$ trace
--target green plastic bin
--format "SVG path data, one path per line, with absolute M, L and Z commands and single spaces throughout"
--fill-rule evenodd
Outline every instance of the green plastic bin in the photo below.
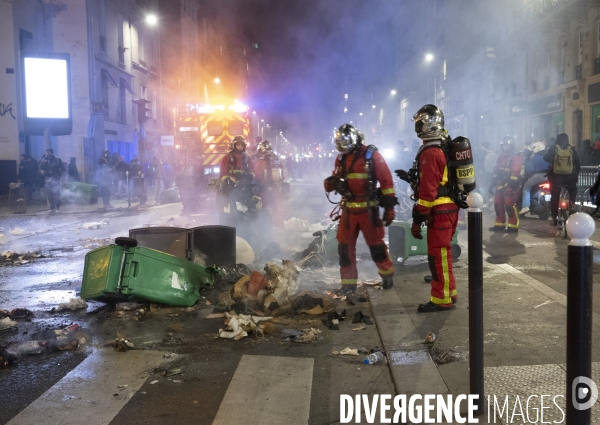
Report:
M 422 231 L 423 239 L 420 240 L 413 237 L 410 230 L 412 223 L 410 222 L 393 221 L 388 228 L 389 246 L 389 251 L 393 262 L 403 264 L 410 256 L 423 255 L 427 255 L 427 228 L 422 226 Z M 451 251 L 453 260 L 458 259 L 461 253 L 461 249 L 457 241 L 458 229 L 451 240 Z
M 212 286 L 214 278 L 218 271 L 214 268 L 201 266 L 189 261 L 145 247 L 134 247 L 124 248 L 118 245 L 109 245 L 89 252 L 85 258 L 84 271 L 81 292 L 81 299 L 105 302 L 112 300 L 122 300 L 159 303 L 174 306 L 193 306 L 199 298 L 199 290 L 204 286 Z

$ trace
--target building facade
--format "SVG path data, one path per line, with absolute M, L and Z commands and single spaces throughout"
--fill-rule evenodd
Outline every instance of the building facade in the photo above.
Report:
M 23 0 L 0 2 L 0 29 L 4 42 L 0 47 L 0 59 L 3 65 L 0 75 L 0 175 L 0 182 L 16 180 L 16 168 L 20 154 L 29 154 L 39 161 L 47 147 L 53 147 L 56 155 L 65 161 L 74 156 L 85 182 L 93 182 L 98 160 L 103 150 L 120 153 L 128 163 L 136 155 L 144 154 L 147 163 L 154 156 L 169 158 L 176 146 L 161 146 L 161 136 L 173 134 L 173 107 L 184 102 L 212 102 L 221 94 L 224 88 L 214 86 L 214 78 L 220 76 L 235 96 L 243 99 L 254 81 L 260 81 L 261 75 L 256 59 L 247 54 L 250 44 L 243 36 L 216 22 L 217 11 L 198 0 L 58 0 L 48 1 Z M 21 72 L 19 64 L 21 50 L 66 53 L 70 54 L 73 128 L 71 135 L 43 137 L 24 134 L 21 113 Z M 148 100 L 148 112 L 140 111 L 139 100 Z
M 436 103 L 445 113 L 447 127 L 451 135 L 465 135 L 476 143 L 487 140 L 497 144 L 504 135 L 512 135 L 520 148 L 524 143 L 550 138 L 563 131 L 570 135 L 572 144 L 579 147 L 584 139 L 595 140 L 600 134 L 600 3 L 588 0 L 512 0 L 471 2 L 438 0 L 425 6 L 415 1 L 408 1 L 399 6 L 397 21 L 397 78 L 401 96 L 398 107 L 398 131 L 412 132 L 410 117 L 424 103 Z M 425 59 L 428 52 L 432 55 L 429 61 Z

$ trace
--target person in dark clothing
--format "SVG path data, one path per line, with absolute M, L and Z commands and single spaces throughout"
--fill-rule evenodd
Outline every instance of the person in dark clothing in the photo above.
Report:
M 569 143 L 569 139 L 567 133 L 559 133 L 556 138 L 556 144 L 549 147 L 543 159 L 550 164 L 550 170 L 548 173 L 548 179 L 550 182 L 551 199 L 550 206 L 553 227 L 557 225 L 558 206 L 561 186 L 566 186 L 569 192 L 570 206 L 570 210 L 573 210 L 577 194 L 577 184 L 580 167 L 580 162 L 577 152 Z M 566 174 L 567 169 L 558 169 L 560 162 L 563 162 L 562 157 L 564 151 L 568 163 L 570 154 L 571 172 Z
M 38 171 L 45 179 L 45 184 L 48 200 L 50 207 L 50 213 L 53 214 L 60 208 L 60 199 L 61 179 L 66 170 L 64 164 L 60 158 L 55 157 L 54 154 L 53 149 L 47 149 L 46 154 L 40 162 L 38 166 Z
M 77 168 L 76 162 L 76 158 L 75 157 L 71 157 L 69 163 L 67 167 L 67 173 L 71 181 L 78 182 L 80 181 L 80 177 L 79 172 Z
M 593 150 L 591 146 L 591 142 L 589 139 L 585 139 L 582 143 L 582 147 L 579 153 L 578 153 L 580 160 L 581 165 L 584 166 L 589 166 L 593 165 L 592 162 L 592 154 Z
M 117 199 L 121 196 L 127 196 L 129 188 L 127 186 L 127 172 L 130 171 L 130 167 L 125 161 L 123 156 L 119 156 L 119 158 L 114 166 L 115 170 L 115 176 L 118 183 L 117 188 Z
M 130 178 L 129 188 L 131 195 L 133 199 L 140 197 L 141 175 L 141 167 L 138 156 L 134 156 L 131 161 L 129 165 L 129 180 Z
M 110 192 L 112 184 L 113 172 L 113 167 L 111 166 L 110 159 L 109 151 L 105 150 L 99 160 L 99 167 L 97 171 L 96 179 L 98 183 L 98 187 L 103 203 L 103 208 L 112 208 L 110 201 Z
M 597 138 L 593 145 L 593 148 L 591 156 L 591 165 L 593 166 L 600 165 L 600 137 L 598 138 Z
M 31 201 L 33 192 L 37 189 L 37 183 L 40 179 L 40 175 L 38 171 L 38 163 L 31 156 L 27 154 L 22 154 L 21 159 L 18 175 L 18 180 L 24 184 L 26 192 L 27 200 Z

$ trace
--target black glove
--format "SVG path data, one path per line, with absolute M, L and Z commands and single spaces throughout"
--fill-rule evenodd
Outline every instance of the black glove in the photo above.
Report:
M 336 177 L 334 176 L 330 176 L 324 180 L 324 190 L 329 193 L 330 192 L 334 191 L 336 187 L 335 180 L 336 182 Z
M 385 226 L 389 226 L 391 224 L 395 217 L 395 212 L 393 208 L 387 208 L 384 210 L 383 219 Z
M 411 226 L 411 233 L 414 238 L 422 240 L 423 238 L 421 231 L 421 224 L 413 221 L 412 225 Z
M 407 171 L 400 169 L 399 170 L 395 170 L 396 175 L 402 180 L 407 182 L 410 183 L 411 183 L 409 174 Z

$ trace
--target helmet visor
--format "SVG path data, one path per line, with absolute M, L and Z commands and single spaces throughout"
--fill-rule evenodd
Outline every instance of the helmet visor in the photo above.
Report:
M 357 139 L 355 135 L 350 133 L 343 133 L 337 132 L 335 141 L 337 150 L 342 153 L 347 153 L 351 151 L 357 144 Z

